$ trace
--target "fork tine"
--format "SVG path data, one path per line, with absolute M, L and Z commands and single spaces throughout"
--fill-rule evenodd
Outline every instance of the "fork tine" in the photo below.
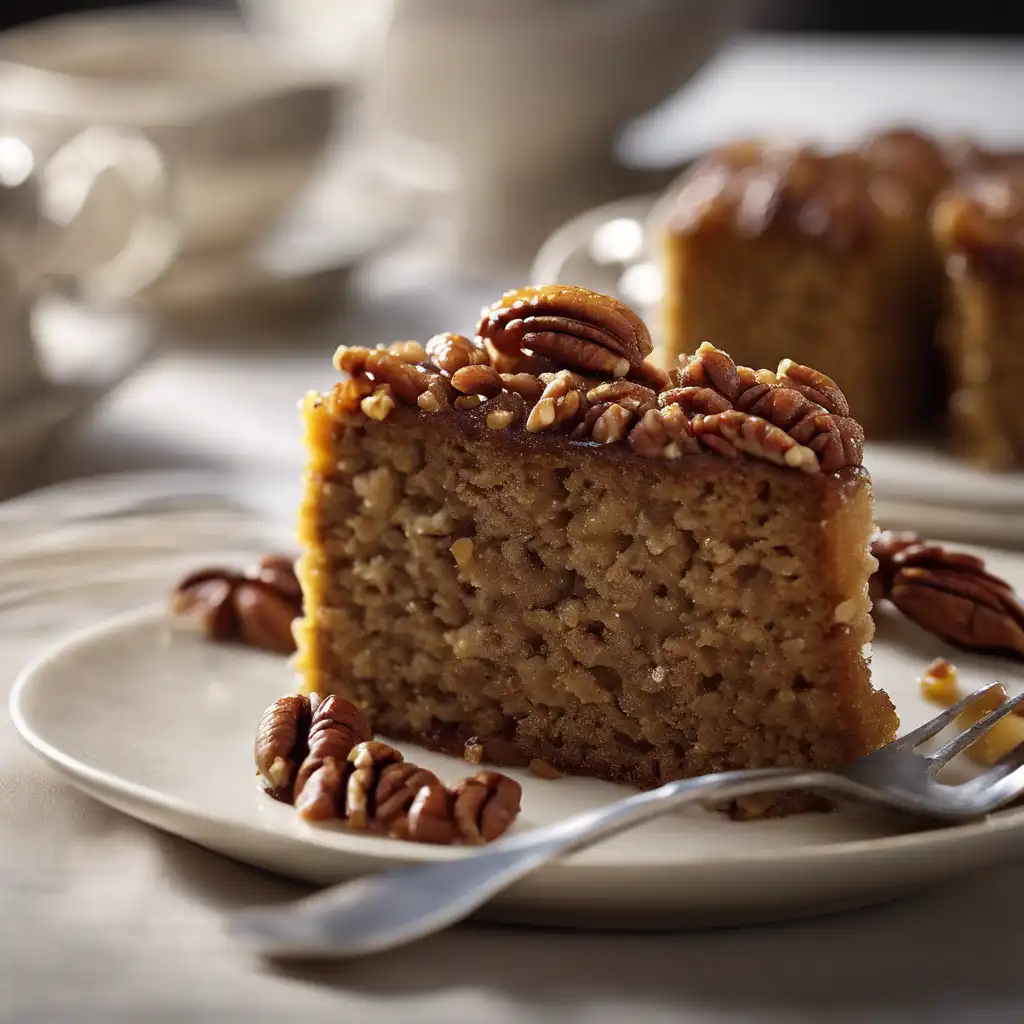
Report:
M 997 681 L 976 690 L 964 697 L 932 719 L 896 741 L 895 746 L 903 748 L 913 748 L 930 739 L 952 723 L 957 716 L 995 686 L 1000 685 Z
M 936 767 L 942 767 L 957 754 L 973 743 L 985 733 L 998 721 L 1010 713 L 1013 709 L 1024 701 L 1024 692 L 1006 701 L 956 737 L 927 759 Z

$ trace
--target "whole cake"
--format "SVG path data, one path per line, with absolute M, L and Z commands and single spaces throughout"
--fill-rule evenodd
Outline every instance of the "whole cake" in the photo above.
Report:
M 364 709 L 377 732 L 459 754 L 468 746 L 500 765 L 542 760 L 560 770 L 648 786 L 723 769 L 781 765 L 830 767 L 891 741 L 898 722 L 888 697 L 872 688 L 864 652 L 873 632 L 868 591 L 872 521 L 870 482 L 860 464 L 863 435 L 838 387 L 820 372 L 786 361 L 774 372 L 748 369 L 706 344 L 666 374 L 649 363 L 650 333 L 635 313 L 610 298 L 573 287 L 551 286 L 510 292 L 485 311 L 474 339 L 449 334 L 381 349 L 341 348 L 335 362 L 347 379 L 304 402 L 309 462 L 300 528 L 305 618 L 295 627 L 305 690 L 343 695 Z M 741 811 L 769 813 L 806 805 L 792 795 L 752 799 Z

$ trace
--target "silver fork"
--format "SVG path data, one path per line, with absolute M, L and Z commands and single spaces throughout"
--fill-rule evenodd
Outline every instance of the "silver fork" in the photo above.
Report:
M 734 771 L 672 782 L 563 821 L 499 840 L 480 852 L 468 856 L 371 875 L 326 890 L 282 908 L 258 908 L 235 915 L 229 922 L 229 931 L 267 956 L 341 958 L 384 951 L 432 934 L 469 916 L 492 897 L 554 858 L 582 848 L 674 809 L 691 804 L 716 803 L 767 791 L 816 790 L 923 817 L 954 822 L 980 817 L 1013 800 L 1024 791 L 1024 742 L 979 776 L 958 785 L 943 784 L 934 778 L 940 769 L 1024 701 L 1024 693 L 1006 701 L 930 755 L 916 749 L 952 723 L 957 715 L 997 684 L 991 684 L 972 693 L 908 735 L 834 772 L 779 768 Z

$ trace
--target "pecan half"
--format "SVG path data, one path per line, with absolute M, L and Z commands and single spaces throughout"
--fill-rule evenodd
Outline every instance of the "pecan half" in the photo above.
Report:
M 244 572 L 222 567 L 199 570 L 180 581 L 171 597 L 171 613 L 195 623 L 210 639 L 218 641 L 236 640 L 272 652 L 288 654 L 296 650 L 291 623 L 302 614 L 302 594 L 291 560 L 287 555 L 265 555 L 257 564 Z
M 346 786 L 344 815 L 349 825 L 358 829 L 367 829 L 375 815 L 374 798 L 385 768 L 403 762 L 403 755 L 396 749 L 380 741 L 368 740 L 358 744 L 349 751 L 348 760 L 351 767 Z
M 257 730 L 254 749 L 256 767 L 265 784 L 266 791 L 276 799 L 290 800 L 297 769 L 307 754 L 311 712 L 310 698 L 300 694 L 290 694 L 278 698 L 263 712 Z
M 407 834 L 409 811 L 419 791 L 425 786 L 440 787 L 441 783 L 434 773 L 409 762 L 402 761 L 388 765 L 380 772 L 372 800 L 374 821 L 388 828 L 393 834 Z
M 410 807 L 402 836 L 412 841 L 441 845 L 450 845 L 458 839 L 460 834 L 455 822 L 454 813 L 454 798 L 451 792 L 443 786 L 426 785 L 419 790 Z
M 518 815 L 521 802 L 521 787 L 517 782 L 499 772 L 482 771 L 457 783 L 452 789 L 454 800 L 454 817 L 459 833 L 464 841 L 475 844 L 490 842 L 502 835 L 510 826 Z
M 1000 653 L 1024 660 L 1024 605 L 1007 582 L 986 571 L 984 560 L 965 553 L 957 553 L 907 534 L 881 534 L 872 542 L 872 552 L 880 564 L 872 580 L 872 590 L 878 599 L 887 598 L 906 616 L 923 628 L 956 646 L 975 651 Z
M 332 800 L 330 817 L 339 814 L 343 805 L 342 787 L 348 772 L 346 766 L 350 754 L 357 745 L 370 740 L 372 733 L 366 716 L 351 702 L 337 695 L 331 695 L 321 702 L 312 716 L 308 739 L 308 752 L 297 773 L 294 788 L 296 806 L 303 817 L 313 818 L 325 811 Z M 306 787 L 311 784 L 311 793 L 305 793 Z M 325 789 L 331 789 L 328 794 L 321 793 Z
M 517 356 L 524 351 L 553 359 L 556 363 L 594 374 L 623 377 L 632 372 L 642 372 L 641 366 L 653 348 L 647 327 L 633 311 L 613 298 L 577 286 L 547 285 L 528 287 L 508 292 L 484 311 L 476 334 L 501 354 Z
M 732 410 L 708 416 L 697 415 L 690 422 L 690 428 L 694 436 L 712 450 L 728 457 L 737 457 L 740 452 L 783 466 L 799 469 L 808 474 L 820 473 L 821 467 L 815 452 L 798 443 L 783 430 L 761 418 Z

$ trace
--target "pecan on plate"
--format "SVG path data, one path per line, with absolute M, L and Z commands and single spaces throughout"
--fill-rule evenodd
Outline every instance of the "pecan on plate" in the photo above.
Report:
M 290 694 L 278 698 L 265 710 L 258 725 L 254 750 L 256 767 L 265 785 L 265 790 L 272 798 L 290 802 L 296 773 L 307 752 L 311 715 L 311 700 L 303 694 Z
M 294 801 L 301 817 L 311 820 L 321 820 L 342 815 L 345 803 L 345 786 L 350 772 L 349 756 L 355 747 L 371 738 L 372 732 L 366 716 L 351 702 L 337 695 L 332 695 L 322 700 L 312 715 L 308 738 L 308 751 L 298 770 L 294 785 Z
M 872 542 L 872 552 L 880 564 L 873 580 L 873 591 L 881 597 L 888 598 L 904 615 L 923 628 L 952 644 L 970 650 L 999 653 L 1024 660 L 1024 605 L 1008 583 L 986 571 L 984 561 L 976 556 L 950 551 L 942 546 L 919 540 L 915 543 L 912 536 L 882 533 Z
M 213 567 L 190 574 L 178 584 L 171 598 L 171 613 L 196 623 L 212 640 L 235 640 L 270 651 L 287 654 L 296 650 L 291 626 L 294 619 L 302 614 L 302 595 L 291 560 L 284 555 L 267 555 L 255 566 L 244 572 L 222 567 Z
M 522 790 L 519 784 L 501 773 L 492 771 L 481 771 L 474 776 L 461 780 L 451 790 L 454 800 L 454 819 L 460 835 L 465 842 L 476 844 L 488 843 L 502 835 L 511 825 L 519 814 Z
M 653 349 L 648 328 L 633 311 L 613 298 L 580 287 L 568 285 L 529 286 L 508 292 L 484 311 L 477 329 L 478 336 L 500 354 L 516 357 L 524 351 L 551 359 L 558 364 L 595 375 L 612 377 L 639 376 L 646 379 L 655 373 L 654 367 L 645 367 L 644 361 Z
M 442 845 L 449 845 L 457 841 L 460 834 L 454 818 L 454 797 L 446 787 L 426 785 L 419 790 L 410 807 L 403 836 L 411 841 Z
M 387 765 L 380 773 L 372 795 L 373 817 L 375 823 L 387 829 L 394 838 L 409 838 L 409 813 L 414 801 L 424 787 L 444 788 L 442 784 L 434 773 L 409 762 L 403 761 Z
M 400 764 L 405 760 L 400 751 L 381 741 L 367 740 L 356 745 L 348 754 L 350 769 L 347 779 L 344 806 L 344 817 L 351 826 L 358 829 L 367 829 L 375 815 L 374 795 L 383 780 L 382 775 L 389 766 Z

